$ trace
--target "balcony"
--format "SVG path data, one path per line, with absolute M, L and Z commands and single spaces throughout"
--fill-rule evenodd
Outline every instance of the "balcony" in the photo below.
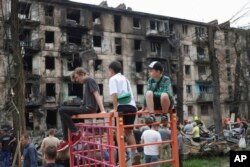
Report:
M 18 14 L 19 21 L 20 21 L 22 25 L 31 26 L 36 26 L 40 25 L 40 21 L 39 20 L 31 19 L 30 16 L 28 16 L 24 14 Z
M 161 30 L 163 31 L 152 29 L 147 29 L 146 33 L 146 37 L 154 39 L 164 39 L 164 40 L 168 38 L 170 35 L 169 31 Z
M 194 44 L 199 45 L 207 45 L 208 43 L 208 36 L 205 34 L 196 34 L 195 38 L 194 36 L 192 40 Z
M 40 83 L 41 76 L 39 75 L 33 74 L 29 71 L 25 71 L 24 76 L 25 74 L 25 79 L 26 83 Z
M 76 43 L 72 43 L 62 42 L 61 44 L 61 48 L 60 50 L 62 54 L 62 55 L 77 54 L 81 53 L 82 54 L 90 52 L 93 52 L 94 51 L 92 47 L 90 47 L 74 44 Z
M 209 55 L 205 54 L 198 54 L 197 56 L 197 60 L 195 60 L 195 62 L 200 64 L 203 63 L 201 64 L 206 64 L 210 63 L 210 60 Z
M 71 30 L 81 31 L 82 33 L 85 32 L 86 32 L 90 29 L 86 26 L 85 25 L 81 25 L 75 20 L 65 19 L 67 20 L 63 20 L 60 25 L 60 27 L 65 28 Z
M 207 93 L 204 92 L 200 93 L 200 94 L 197 99 L 197 102 L 202 102 L 200 103 L 205 102 L 212 102 L 213 100 L 213 94 L 211 93 Z
M 33 97 L 33 96 L 26 97 L 25 100 L 25 104 L 26 108 L 37 107 L 41 106 L 44 102 L 45 100 L 44 96 L 40 93 L 38 94 L 37 95 Z
M 34 39 L 36 40 L 24 41 L 20 41 L 20 46 L 23 47 L 24 47 L 25 51 L 28 53 L 36 53 L 40 51 L 41 49 L 41 39 Z
M 165 55 L 165 57 L 159 52 L 152 52 L 147 55 L 147 59 L 151 59 L 154 58 L 152 59 L 166 60 L 167 57 Z

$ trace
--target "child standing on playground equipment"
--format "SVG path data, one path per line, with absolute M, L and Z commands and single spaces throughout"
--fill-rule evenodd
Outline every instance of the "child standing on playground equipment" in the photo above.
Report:
M 127 78 L 123 75 L 121 74 L 121 70 L 122 68 L 121 63 L 117 61 L 114 61 L 109 64 L 109 78 L 110 76 L 109 83 L 109 92 L 112 98 L 113 106 L 113 110 L 110 112 L 121 112 L 125 114 L 131 113 L 135 113 L 134 114 L 126 115 L 123 116 L 124 125 L 129 125 L 134 124 L 135 119 L 137 110 L 133 94 L 130 83 Z M 135 145 L 136 141 L 133 134 L 133 128 L 126 128 L 124 129 L 127 140 L 128 145 Z M 134 148 L 131 148 L 132 153 L 131 157 L 133 157 L 133 159 L 132 164 L 135 165 L 140 164 L 140 156 L 137 152 L 137 147 L 132 147 Z

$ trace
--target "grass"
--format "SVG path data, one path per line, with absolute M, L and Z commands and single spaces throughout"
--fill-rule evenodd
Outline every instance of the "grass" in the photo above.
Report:
M 204 158 L 206 157 L 200 158 L 196 158 L 185 160 L 183 162 L 183 167 L 229 167 L 229 157 L 227 156 L 223 156 L 225 157 L 218 157 Z M 171 167 L 171 165 L 169 164 L 167 165 L 165 166 L 167 167 Z
M 197 159 L 196 157 L 196 159 L 192 159 L 184 160 L 183 163 L 183 167 L 229 167 L 229 157 L 225 156 L 223 157 L 206 158 L 205 157 Z

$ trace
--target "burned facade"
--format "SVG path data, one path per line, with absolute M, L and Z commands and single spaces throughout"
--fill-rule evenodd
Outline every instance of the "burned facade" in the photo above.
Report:
M 22 22 L 20 37 L 20 44 L 23 57 L 25 75 L 26 123 L 28 129 L 33 129 L 39 125 L 45 128 L 54 127 L 59 127 L 60 123 L 57 110 L 60 105 L 78 105 L 83 95 L 82 85 L 71 83 L 69 75 L 75 68 L 81 66 L 87 68 L 99 85 L 104 103 L 108 108 L 111 101 L 108 91 L 107 67 L 112 60 L 119 60 L 123 65 L 123 73 L 131 82 L 138 108 L 142 104 L 147 78 L 147 66 L 152 60 L 157 60 L 163 63 L 165 67 L 165 72 L 172 80 L 174 94 L 177 89 L 176 75 L 179 59 L 176 49 L 176 41 L 178 41 L 184 61 L 184 118 L 192 117 L 198 115 L 208 122 L 212 122 L 213 94 L 208 46 L 207 29 L 208 24 L 199 22 L 132 11 L 124 5 L 113 8 L 108 7 L 104 2 L 99 5 L 92 5 L 60 0 L 19 0 L 19 18 Z M 233 90 L 232 80 L 235 52 L 229 42 L 232 34 L 231 29 L 216 31 L 216 41 L 215 46 L 220 63 L 220 70 L 224 71 L 221 78 L 221 96 L 222 102 L 221 106 L 223 115 L 227 115 L 231 104 L 228 100 Z M 1 92 L 7 93 L 4 88 L 7 83 L 5 79 L 7 75 L 8 65 L 4 63 L 7 53 L 2 43 L 7 43 L 9 38 L 5 38 L 1 27 L 1 35 L 3 40 L 1 44 L 0 61 L 0 86 Z M 10 17 L 10 0 L 3 1 L 5 20 Z M 4 106 L 5 100 L 1 95 L 0 104 Z M 247 107 L 241 106 L 242 112 L 248 111 Z

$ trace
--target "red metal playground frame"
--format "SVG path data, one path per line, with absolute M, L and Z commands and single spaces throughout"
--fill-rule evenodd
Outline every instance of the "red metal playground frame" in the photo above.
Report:
M 177 128 L 176 113 L 172 111 L 170 113 L 170 119 L 169 123 L 171 127 L 171 139 L 167 141 L 158 142 L 154 143 L 146 144 L 126 145 L 124 133 L 124 129 L 139 126 L 143 126 L 143 124 L 123 125 L 123 115 L 117 112 L 113 113 L 82 114 L 72 116 L 72 119 L 76 119 L 85 120 L 75 124 L 83 134 L 83 135 L 79 141 L 75 146 L 70 146 L 70 167 L 117 167 L 115 166 L 123 167 L 127 167 L 126 160 L 126 153 L 125 153 L 128 148 L 137 147 L 148 145 L 157 145 L 167 143 L 171 144 L 172 149 L 171 154 L 171 159 L 161 160 L 157 162 L 148 163 L 146 164 L 142 162 L 140 165 L 135 165 L 132 167 L 140 167 L 153 165 L 158 164 L 162 164 L 171 163 L 173 167 L 179 167 L 178 140 L 177 135 Z M 120 159 L 117 165 L 116 159 Z M 69 138 L 71 138 L 72 134 L 69 134 Z M 116 127 L 114 122 L 117 122 Z M 156 125 L 161 123 L 157 122 Z

